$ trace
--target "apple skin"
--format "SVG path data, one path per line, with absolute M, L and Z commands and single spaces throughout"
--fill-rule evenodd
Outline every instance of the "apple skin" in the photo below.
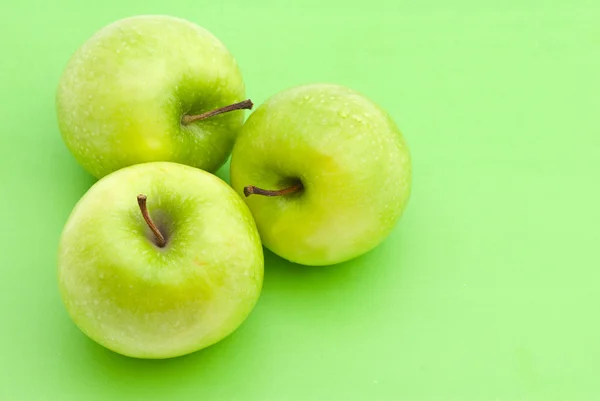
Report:
M 124 168 L 99 180 L 79 201 L 65 225 L 60 241 L 58 256 L 58 275 L 60 292 L 68 313 L 79 328 L 92 339 L 117 353 L 138 358 L 169 358 L 197 351 L 219 341 L 231 333 L 245 320 L 258 300 L 263 280 L 263 256 L 261 242 L 252 216 L 246 205 L 230 187 L 218 178 L 204 171 L 180 164 L 165 162 L 154 162 Z M 167 246 L 159 248 L 141 214 L 136 198 L 139 193 L 147 195 L 148 212 L 167 239 Z
M 411 160 L 408 147 L 399 129 L 385 111 L 364 96 L 348 88 L 330 84 L 313 84 L 291 88 L 272 97 L 251 114 L 241 130 L 233 150 L 230 173 L 233 188 L 241 195 L 245 186 L 251 185 L 270 190 L 276 190 L 291 186 L 299 180 L 304 187 L 303 191 L 279 197 L 252 195 L 244 199 L 253 213 L 264 246 L 289 261 L 307 265 L 328 265 L 343 262 L 365 253 L 380 244 L 389 234 L 402 214 L 408 201 L 411 187 Z
M 120 20 L 101 29 L 80 47 L 70 60 L 60 80 L 56 99 L 59 128 L 66 144 L 76 159 L 88 172 L 99 178 L 122 167 L 149 161 L 172 161 L 214 172 L 227 160 L 239 129 L 243 123 L 244 110 L 234 111 L 184 125 L 181 118 L 185 115 L 195 115 L 245 100 L 245 88 L 241 73 L 233 57 L 221 42 L 205 29 L 185 20 L 167 16 L 139 16 Z

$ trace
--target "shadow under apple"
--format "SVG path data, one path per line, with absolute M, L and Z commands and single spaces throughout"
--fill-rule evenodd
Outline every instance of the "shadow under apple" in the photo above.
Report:
M 61 343 L 64 366 L 73 371 L 71 375 L 86 379 L 93 383 L 103 382 L 106 391 L 110 393 L 126 393 L 156 395 L 163 392 L 167 395 L 176 389 L 192 386 L 197 389 L 212 386 L 222 381 L 224 377 L 230 377 L 232 366 L 239 365 L 236 361 L 240 354 L 241 349 L 252 349 L 252 340 L 256 337 L 251 328 L 247 331 L 244 323 L 239 329 L 218 343 L 199 351 L 187 355 L 165 359 L 140 359 L 123 356 L 108 349 L 88 338 L 73 325 Z

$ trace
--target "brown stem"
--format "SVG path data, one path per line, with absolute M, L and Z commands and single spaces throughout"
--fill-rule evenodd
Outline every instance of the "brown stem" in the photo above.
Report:
M 255 186 L 250 185 L 245 187 L 243 191 L 245 196 L 248 197 L 253 194 L 265 196 L 282 196 L 294 193 L 299 191 L 303 189 L 302 183 L 298 183 L 290 187 L 279 190 L 267 190 L 259 188 Z
M 149 215 L 146 203 L 147 198 L 146 195 L 140 194 L 137 197 L 138 204 L 140 208 L 143 217 L 149 227 L 153 233 L 155 237 L 156 241 L 156 245 L 161 248 L 166 245 L 166 241 L 164 237 L 160 231 L 154 223 Z
M 247 109 L 252 109 L 253 105 L 252 101 L 249 99 L 243 101 L 226 106 L 210 111 L 201 114 L 195 115 L 184 115 L 181 122 L 185 125 L 189 124 L 195 121 L 203 120 L 220 114 L 225 113 L 236 110 Z

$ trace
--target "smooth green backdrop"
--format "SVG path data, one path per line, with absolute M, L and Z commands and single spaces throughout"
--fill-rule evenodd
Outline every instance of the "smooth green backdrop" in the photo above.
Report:
M 395 401 L 591 401 L 600 399 L 600 132 L 600 3 L 596 0 L 416 1 L 400 0 L 212 1 L 200 0 L 2 1 L 0 5 L 0 259 L 0 400 L 86 400 Z M 414 159 L 414 190 L 406 214 L 390 238 L 376 250 L 352 262 L 329 268 L 307 268 L 289 264 L 267 252 L 264 290 L 258 306 L 241 329 L 221 343 L 197 354 L 166 361 L 133 360 L 107 351 L 86 338 L 69 320 L 57 292 L 55 259 L 58 237 L 73 206 L 94 180 L 77 165 L 61 141 L 55 118 L 54 93 L 61 71 L 74 50 L 100 27 L 124 16 L 149 13 L 181 16 L 203 25 L 221 38 L 239 60 L 251 98 L 258 104 L 276 91 L 301 83 L 329 80 L 360 90 L 389 110 L 407 137 Z

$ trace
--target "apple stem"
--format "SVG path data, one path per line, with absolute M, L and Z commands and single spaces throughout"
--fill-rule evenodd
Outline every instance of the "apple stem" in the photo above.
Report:
M 245 187 L 243 191 L 245 196 L 248 197 L 253 194 L 272 197 L 277 196 L 282 196 L 294 193 L 299 191 L 303 189 L 302 183 L 298 183 L 290 187 L 279 190 L 267 190 L 259 188 L 255 186 L 250 185 Z
M 246 99 L 246 100 L 226 106 L 210 111 L 201 114 L 195 115 L 184 115 L 181 122 L 185 125 L 189 124 L 195 121 L 203 120 L 214 116 L 236 110 L 247 109 L 249 110 L 252 109 L 253 105 L 252 101 L 250 99 Z
M 156 241 L 156 245 L 162 249 L 166 244 L 166 240 L 149 215 L 146 203 L 147 199 L 146 195 L 140 194 L 137 197 L 138 204 L 140 208 L 143 217 L 145 221 L 153 233 L 155 237 Z

